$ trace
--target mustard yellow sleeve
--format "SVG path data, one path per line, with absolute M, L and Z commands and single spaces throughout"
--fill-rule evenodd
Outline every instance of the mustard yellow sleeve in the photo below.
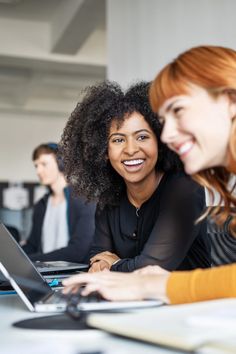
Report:
M 191 302 L 202 301 L 221 298 L 236 297 L 236 263 L 208 269 L 198 269 L 191 271 L 180 271 L 172 272 L 167 283 L 167 294 L 171 304 L 189 303 Z

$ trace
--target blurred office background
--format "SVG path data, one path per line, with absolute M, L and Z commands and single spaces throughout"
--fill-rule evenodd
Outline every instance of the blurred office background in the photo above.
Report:
M 161 67 L 180 52 L 192 46 L 203 44 L 216 44 L 236 48 L 236 28 L 235 24 L 236 2 L 232 0 L 0 0 L 0 215 L 0 219 L 16 226 L 25 238 L 30 226 L 31 208 L 33 203 L 40 195 L 36 176 L 31 159 L 31 154 L 34 147 L 42 142 L 59 141 L 64 126 L 72 110 L 83 95 L 81 91 L 87 86 L 107 78 L 118 82 L 125 87 L 138 79 L 151 80 Z M 18 195 L 17 200 L 13 201 L 10 195 Z

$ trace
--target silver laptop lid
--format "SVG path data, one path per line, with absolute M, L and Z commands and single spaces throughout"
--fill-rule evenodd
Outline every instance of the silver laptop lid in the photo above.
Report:
M 10 280 L 11 284 L 24 301 L 26 297 L 28 301 L 33 307 L 36 301 L 37 302 L 41 300 L 44 296 L 48 294 L 53 293 L 53 291 L 47 283 L 45 279 L 42 277 L 28 257 L 3 224 L 0 224 L 0 260 L 7 273 L 3 274 Z M 33 289 L 25 284 L 23 286 L 19 279 L 27 279 L 28 281 L 38 285 L 38 291 L 35 285 Z M 21 296 L 24 295 L 24 298 Z M 29 304 L 26 305 L 29 307 Z
M 39 272 L 44 275 L 57 274 L 71 274 L 81 270 L 84 271 L 88 269 L 90 265 L 81 263 L 76 263 L 64 261 L 35 261 L 34 264 Z

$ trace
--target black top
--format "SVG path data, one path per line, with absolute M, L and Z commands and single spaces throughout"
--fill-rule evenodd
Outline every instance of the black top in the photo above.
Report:
M 86 203 L 85 200 L 80 197 L 75 198 L 72 194 L 72 190 L 69 186 L 64 189 L 66 199 L 67 209 L 67 219 L 69 234 L 69 240 L 67 246 L 45 254 L 42 253 L 42 228 L 48 200 L 50 193 L 46 194 L 34 207 L 33 216 L 33 222 L 31 232 L 26 245 L 22 247 L 33 261 L 39 260 L 42 261 L 59 261 L 57 260 L 76 262 L 87 262 L 89 258 L 89 251 L 93 240 L 95 225 L 95 205 L 92 203 Z
M 97 207 L 95 222 L 95 236 L 93 245 L 90 254 L 92 256 L 104 251 L 114 252 L 121 258 L 111 269 L 117 271 L 129 272 L 147 265 L 159 265 L 168 270 L 189 270 L 199 267 L 203 268 L 210 267 L 211 263 L 210 248 L 210 243 L 207 236 L 207 226 L 205 220 L 198 224 L 194 225 L 195 220 L 200 216 L 205 207 L 205 194 L 204 189 L 183 173 L 173 174 L 164 174 L 158 187 L 149 200 L 144 203 L 138 211 L 129 201 L 126 194 L 122 198 L 119 206 L 114 207 L 106 206 L 101 212 Z

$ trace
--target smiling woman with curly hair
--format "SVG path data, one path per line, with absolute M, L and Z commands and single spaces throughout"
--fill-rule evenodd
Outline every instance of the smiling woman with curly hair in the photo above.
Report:
M 82 102 L 77 105 L 66 125 L 61 142 L 61 148 L 67 177 L 69 182 L 77 193 L 84 196 L 89 200 L 98 202 L 96 217 L 96 227 L 94 243 L 91 252 L 90 271 L 98 271 L 105 268 L 113 270 L 130 271 L 151 264 L 157 264 L 169 270 L 178 269 L 190 269 L 210 266 L 210 254 L 205 221 L 194 226 L 194 221 L 199 217 L 205 206 L 204 190 L 184 174 L 182 165 L 177 155 L 172 152 L 160 141 L 161 127 L 156 115 L 152 112 L 148 99 L 149 83 L 143 82 L 138 83 L 124 92 L 118 84 L 111 82 L 106 82 L 88 88 Z

